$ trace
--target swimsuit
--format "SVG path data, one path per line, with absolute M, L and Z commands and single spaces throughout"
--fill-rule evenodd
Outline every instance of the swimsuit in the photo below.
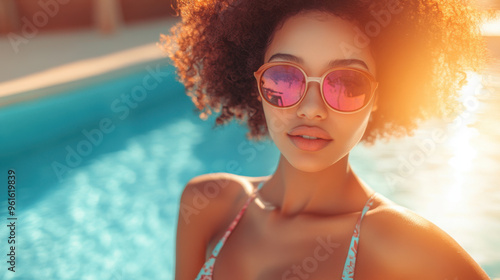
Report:
M 230 225 L 223 236 L 214 248 L 210 257 L 205 263 L 197 276 L 195 280 L 212 280 L 212 276 L 215 260 L 228 237 L 234 229 L 251 201 L 255 198 L 257 191 L 262 188 L 264 181 L 259 184 L 259 185 L 256 191 L 254 191 Z M 350 246 L 343 271 L 342 280 L 353 279 L 358 245 L 360 232 L 360 225 L 363 217 L 372 205 L 376 192 L 367 201 L 357 222 L 351 240 Z

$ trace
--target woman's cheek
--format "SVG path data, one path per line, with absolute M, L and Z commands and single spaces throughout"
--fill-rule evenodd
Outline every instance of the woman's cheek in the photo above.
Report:
M 357 145 L 363 136 L 367 126 L 369 120 L 370 114 L 361 114 L 357 115 L 348 115 L 348 118 L 344 119 L 344 122 L 342 122 L 342 128 L 343 134 L 348 136 L 348 139 L 346 139 L 346 147 L 349 151 Z
M 285 109 L 278 109 L 266 106 L 264 106 L 264 110 L 266 122 L 269 130 L 270 134 L 285 134 L 290 128 L 291 121 L 293 117 L 294 117 L 292 113 Z

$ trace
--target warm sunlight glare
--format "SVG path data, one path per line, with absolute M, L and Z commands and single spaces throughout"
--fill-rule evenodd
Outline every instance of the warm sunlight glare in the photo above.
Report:
M 483 25 L 481 28 L 481 31 L 484 36 L 500 36 L 500 12 L 497 12 L 496 19 L 485 23 Z
M 475 113 L 478 109 L 479 103 L 477 96 L 481 91 L 482 86 L 481 81 L 481 77 L 478 73 L 467 72 L 467 83 L 460 92 L 460 100 L 464 106 L 464 110 L 451 125 L 453 128 L 448 143 L 448 147 L 452 155 L 448 162 L 449 166 L 452 168 L 453 182 L 443 195 L 449 207 L 453 208 L 452 205 L 456 205 L 464 199 L 462 187 L 467 177 L 471 172 L 473 166 L 474 160 L 477 156 L 477 151 L 472 142 L 473 138 L 478 136 L 478 130 L 470 126 L 474 121 L 475 117 Z

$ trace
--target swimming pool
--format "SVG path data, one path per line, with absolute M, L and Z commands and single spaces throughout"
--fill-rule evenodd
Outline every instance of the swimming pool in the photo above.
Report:
M 7 180 L 7 170 L 15 169 L 17 182 L 16 197 L 16 273 L 7 272 L 6 261 L 0 274 L 3 279 L 173 279 L 175 235 L 180 195 L 185 184 L 192 176 L 212 172 L 229 172 L 249 176 L 263 176 L 273 172 L 280 154 L 271 142 L 257 143 L 245 140 L 246 130 L 235 123 L 212 130 L 213 117 L 207 122 L 201 121 L 193 111 L 193 106 L 174 76 L 173 68 L 162 61 L 153 61 L 108 74 L 46 89 L 36 90 L 57 93 L 46 97 L 0 108 L 0 168 L 3 180 Z M 500 166 L 500 130 L 496 124 L 500 117 L 496 109 L 500 104 L 497 80 L 489 79 L 489 95 L 482 93 L 472 98 L 480 104 L 460 117 L 459 122 L 428 122 L 413 138 L 378 144 L 373 148 L 358 146 L 351 155 L 354 167 L 375 190 L 431 220 L 450 234 L 471 254 L 492 277 L 500 277 L 500 197 L 497 171 Z M 2 217 L 7 217 L 6 190 L 1 209 Z M 431 135 L 440 129 L 444 134 L 438 141 Z M 0 231 L 5 241 L 9 233 L 4 225 Z M 5 257 L 7 248 L 6 242 L 0 247 Z

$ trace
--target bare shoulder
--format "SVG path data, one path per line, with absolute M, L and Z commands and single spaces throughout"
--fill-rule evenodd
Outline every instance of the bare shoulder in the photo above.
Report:
M 255 180 L 251 177 L 247 177 L 226 173 L 212 173 L 210 174 L 204 174 L 193 178 L 186 184 L 181 197 L 180 211 L 182 211 L 184 222 L 189 223 L 193 220 L 198 220 L 213 224 L 215 218 L 214 215 L 218 213 L 222 213 L 230 208 L 246 195 L 251 189 Z
M 183 222 L 187 225 L 192 225 L 194 227 L 202 227 L 205 234 L 210 236 L 212 228 L 216 228 L 218 223 L 222 216 L 242 199 L 245 197 L 245 185 L 251 185 L 246 176 L 244 177 L 228 173 L 211 173 L 194 177 L 186 184 L 181 197 L 179 213 L 179 223 Z M 206 240 L 209 236 L 203 237 Z
M 423 279 L 457 280 L 462 279 L 489 279 L 487 275 L 465 250 L 449 235 L 433 223 L 410 210 L 396 204 L 381 196 L 378 206 L 368 212 L 363 222 L 363 231 L 364 246 L 366 253 L 372 260 L 376 259 L 376 266 L 372 266 L 379 271 L 379 275 L 386 273 L 386 278 Z
M 258 178 L 245 177 L 227 173 L 212 173 L 194 177 L 187 183 L 181 195 L 177 228 L 176 245 L 176 266 L 175 279 L 194 279 L 205 261 L 207 245 L 214 234 L 223 227 L 232 213 L 244 199 Z

